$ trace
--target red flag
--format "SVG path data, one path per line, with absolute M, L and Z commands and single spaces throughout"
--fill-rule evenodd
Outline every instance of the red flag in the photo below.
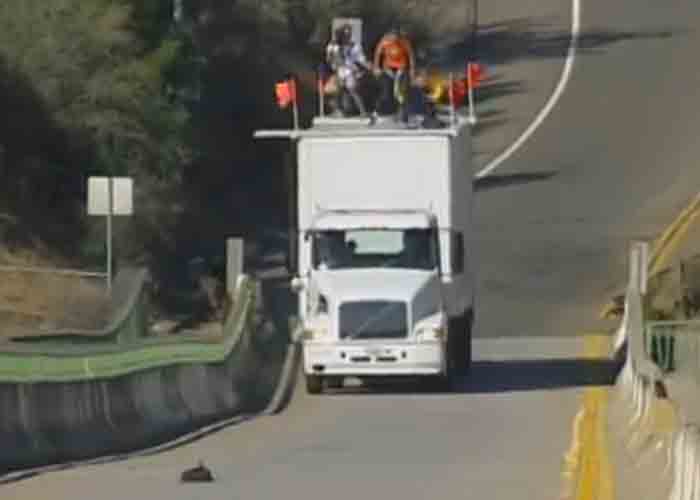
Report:
M 476 63 L 468 63 L 467 66 L 466 75 L 467 85 L 471 85 L 471 88 L 476 88 L 480 86 L 481 81 L 484 77 L 484 72 L 483 68 L 480 64 Z
M 467 95 L 468 89 L 468 83 L 464 80 L 455 80 L 452 84 L 452 89 L 450 90 L 452 94 L 452 98 L 454 103 L 455 109 L 463 105 L 465 101 Z
M 297 99 L 296 84 L 292 78 L 283 82 L 276 83 L 275 90 L 278 105 L 280 108 L 284 108 L 288 107 L 291 103 L 296 103 Z

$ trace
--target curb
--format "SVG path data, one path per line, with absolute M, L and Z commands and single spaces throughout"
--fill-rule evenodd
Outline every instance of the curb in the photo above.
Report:
M 294 341 L 288 345 L 287 352 L 278 385 L 270 402 L 267 406 L 259 415 L 262 416 L 270 416 L 278 414 L 285 409 L 291 400 L 293 395 L 296 382 L 296 374 L 298 373 L 301 359 L 301 346 L 299 342 Z

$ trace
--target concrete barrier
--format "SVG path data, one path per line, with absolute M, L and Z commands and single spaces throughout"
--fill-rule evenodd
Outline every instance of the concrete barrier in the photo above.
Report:
M 140 364 L 133 370 L 123 367 L 116 371 L 106 368 L 103 374 L 96 373 L 58 382 L 0 382 L 0 477 L 8 478 L 11 472 L 50 464 L 81 461 L 104 455 L 113 455 L 151 447 L 202 428 L 246 414 L 265 411 L 272 413 L 278 410 L 270 407 L 271 400 L 275 405 L 283 405 L 292 382 L 298 355 L 297 349 L 289 350 L 288 332 L 278 332 L 274 337 L 261 341 L 255 334 L 253 322 L 255 299 L 254 287 L 242 285 L 238 303 L 234 308 L 241 317 L 232 327 L 238 330 L 230 334 L 231 344 L 226 349 L 226 355 L 215 361 L 196 362 L 197 357 L 174 358 L 167 364 Z
M 616 336 L 616 346 L 626 350 L 626 361 L 617 381 L 617 387 L 627 412 L 628 451 L 638 459 L 651 450 L 665 450 L 666 460 L 664 470 L 658 470 L 660 482 L 664 475 L 670 475 L 670 488 L 666 497 L 672 500 L 700 500 L 700 414 L 697 409 L 700 405 L 697 371 L 693 363 L 697 364 L 697 351 L 684 345 L 685 349 L 679 352 L 675 336 L 682 339 L 679 334 L 671 332 L 672 327 L 686 327 L 685 322 L 645 322 L 639 284 L 631 280 L 628 286 L 625 308 L 625 315 Z M 665 403 L 666 415 L 672 414 L 672 421 L 663 432 L 659 432 L 658 411 L 661 402 Z M 630 259 L 638 261 L 630 267 L 639 265 L 639 253 L 634 248 Z M 664 332 L 661 327 L 666 328 L 670 333 L 656 334 L 657 330 Z M 660 327 L 655 330 L 649 326 Z
M 673 468 L 674 470 L 672 488 L 669 496 L 670 500 L 700 500 L 700 432 L 696 426 L 690 425 L 685 425 L 678 433 L 675 440 L 673 448 Z

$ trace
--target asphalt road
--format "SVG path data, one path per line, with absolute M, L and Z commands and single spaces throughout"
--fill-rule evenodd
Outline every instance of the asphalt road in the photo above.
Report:
M 695 138 L 700 122 L 700 68 L 692 63 L 698 40 L 694 20 L 700 19 L 700 5 L 687 0 L 670 5 L 657 2 L 583 2 L 581 45 L 570 84 L 558 106 L 523 149 L 482 182 L 477 201 L 480 266 L 480 337 L 568 336 L 602 328 L 595 318 L 608 294 L 625 281 L 626 246 L 631 238 L 654 237 L 700 189 L 700 146 Z M 543 50 L 554 43 L 542 41 Z M 537 56 L 535 43 L 532 58 Z
M 399 498 L 408 500 L 430 498 L 559 499 L 562 457 L 569 444 L 571 423 L 582 386 L 606 382 L 610 367 L 580 360 L 582 334 L 610 327 L 596 320 L 598 309 L 611 291 L 624 281 L 626 244 L 630 238 L 656 235 L 700 186 L 696 132 L 700 127 L 700 68 L 695 62 L 699 38 L 693 30 L 700 16 L 700 4 L 687 0 L 668 3 L 648 0 L 607 2 L 583 1 L 581 49 L 571 82 L 554 112 L 525 146 L 487 178 L 477 183 L 479 286 L 477 361 L 472 377 L 454 394 L 414 393 L 411 387 L 352 389 L 343 394 L 309 398 L 300 389 L 285 414 L 258 419 L 161 455 L 50 474 L 2 487 L 2 499 L 144 498 L 155 499 Z M 553 0 L 531 2 L 528 16 L 488 43 L 481 59 L 506 72 L 508 63 L 562 64 L 568 26 L 552 27 L 552 11 L 558 20 L 570 18 L 567 4 Z M 201 458 L 215 471 L 217 482 L 205 485 L 179 485 L 178 474 Z M 493 18 L 513 19 L 510 0 L 494 0 L 481 6 Z M 537 17 L 542 8 L 551 14 Z

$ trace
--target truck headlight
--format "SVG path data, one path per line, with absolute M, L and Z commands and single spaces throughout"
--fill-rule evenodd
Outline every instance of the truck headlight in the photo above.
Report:
M 431 327 L 421 327 L 416 332 L 416 340 L 419 342 L 434 342 L 441 341 L 445 336 L 445 330 L 439 327 L 435 328 Z
M 328 334 L 328 329 L 324 327 L 317 327 L 312 329 L 308 328 L 304 330 L 302 338 L 305 340 L 317 340 L 327 336 Z

